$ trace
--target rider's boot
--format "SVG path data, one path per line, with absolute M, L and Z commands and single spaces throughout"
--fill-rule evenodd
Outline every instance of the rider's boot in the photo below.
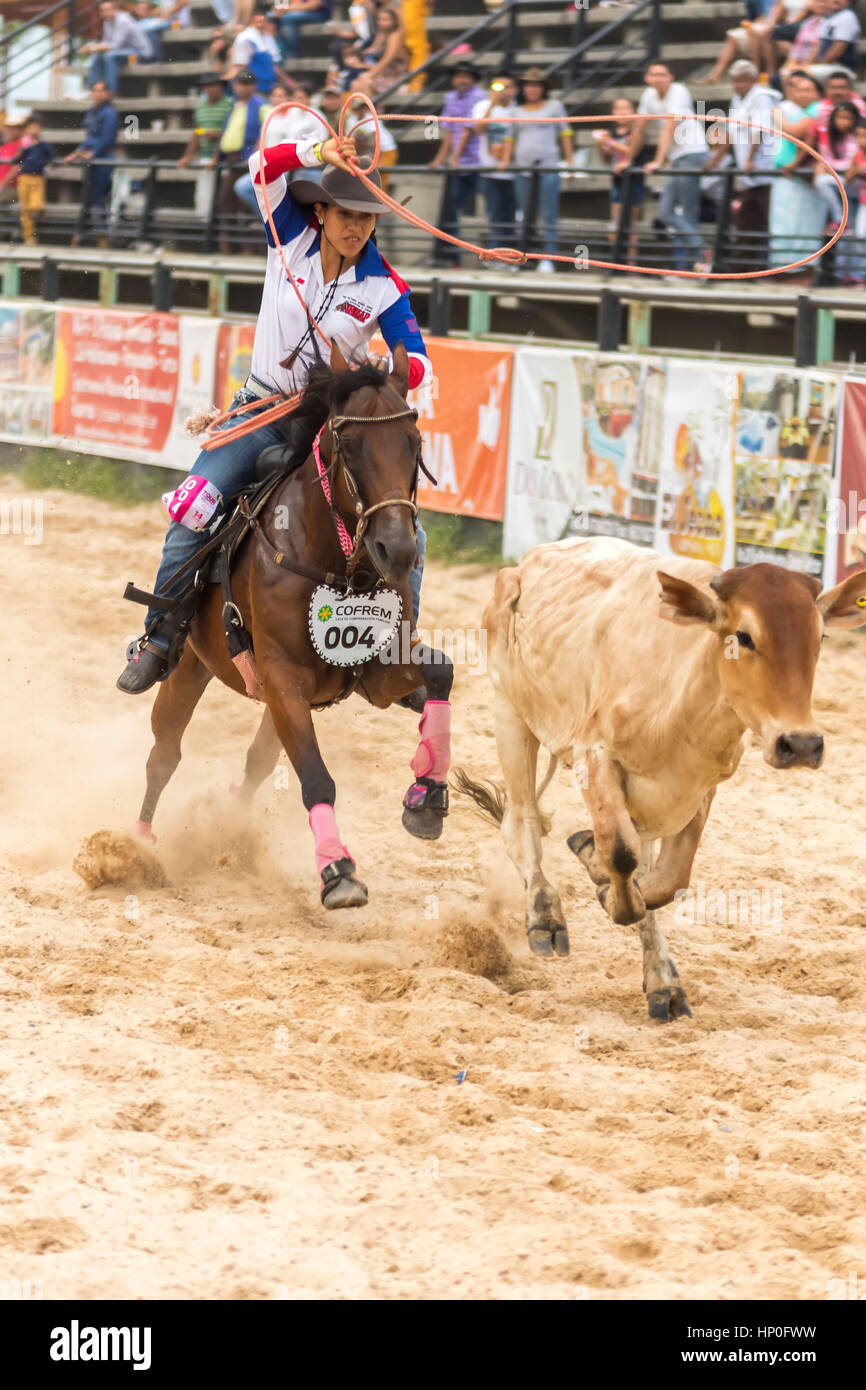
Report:
M 190 624 L 199 602 L 201 590 L 197 586 L 181 598 L 174 610 L 168 613 L 158 613 L 148 621 L 144 635 L 127 648 L 127 665 L 116 682 L 117 688 L 126 693 L 136 694 L 145 692 L 170 675 L 180 660 Z

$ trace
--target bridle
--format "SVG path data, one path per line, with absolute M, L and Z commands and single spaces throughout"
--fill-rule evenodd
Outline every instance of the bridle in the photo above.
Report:
M 318 432 L 313 442 L 312 450 L 320 483 L 331 512 L 342 549 L 347 561 L 347 571 L 350 575 L 358 564 L 370 518 L 379 511 L 388 507 L 401 506 L 411 508 L 413 527 L 417 529 L 417 493 L 420 471 L 435 484 L 435 480 L 423 462 L 420 444 L 415 461 L 411 497 L 386 498 L 365 507 L 357 482 L 346 460 L 340 433 L 346 424 L 378 424 L 405 418 L 418 419 L 418 410 L 408 407 L 389 414 L 373 416 L 337 415 L 329 418 Z M 352 501 L 356 522 L 354 537 L 350 536 L 334 502 L 330 481 L 337 468 L 341 470 L 346 489 Z M 326 467 L 321 460 L 320 438 L 327 427 L 331 440 L 331 463 Z M 368 555 L 377 571 L 382 575 L 374 555 L 367 551 Z

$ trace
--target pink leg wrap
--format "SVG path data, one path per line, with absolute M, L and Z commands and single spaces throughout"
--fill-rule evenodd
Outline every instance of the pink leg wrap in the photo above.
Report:
M 450 765 L 451 706 L 449 701 L 427 700 L 419 727 L 421 738 L 418 748 L 410 765 L 416 777 L 426 777 L 439 782 L 445 781 Z
M 351 858 L 347 849 L 340 841 L 335 814 L 333 806 L 320 802 L 311 809 L 309 816 L 309 823 L 314 835 L 317 868 L 320 874 L 328 864 L 343 858 Z
M 152 831 L 151 824 L 139 819 L 134 823 L 133 830 L 133 834 L 135 838 L 147 842 L 156 842 L 156 838 Z

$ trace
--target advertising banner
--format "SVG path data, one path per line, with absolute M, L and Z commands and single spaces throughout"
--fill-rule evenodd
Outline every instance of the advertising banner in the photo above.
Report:
M 574 510 L 565 530 L 570 534 L 611 535 L 643 545 L 653 545 L 658 495 L 658 467 L 662 446 L 665 363 L 628 358 L 622 355 L 575 354 L 573 358 L 582 409 L 581 429 L 583 464 Z
M 700 559 L 726 567 L 734 562 L 734 502 L 732 453 L 734 408 L 737 390 L 737 374 L 717 363 L 712 366 L 669 360 L 664 399 L 662 439 L 654 545 L 661 553 Z
M 50 309 L 0 305 L 0 436 L 23 442 L 42 443 L 51 432 L 55 345 L 55 312 Z
M 108 446 L 114 455 L 126 451 L 128 457 L 161 455 L 171 429 L 177 393 L 179 357 L 179 330 L 177 316 L 171 314 L 141 313 L 83 308 L 57 310 L 53 432 L 72 447 L 81 445 Z
M 819 577 L 823 577 L 828 503 L 831 495 L 836 413 L 839 379 L 826 373 L 759 367 L 741 373 L 735 419 L 736 518 L 736 563 L 742 565 L 766 560 Z
M 866 380 L 845 380 L 837 447 L 836 484 L 828 512 L 827 529 L 827 571 L 825 575 L 825 586 L 829 587 L 866 565 Z
M 544 349 L 519 349 L 515 355 L 513 399 L 511 414 L 503 552 L 505 558 L 518 559 L 533 546 L 560 539 L 565 533 L 579 496 L 583 466 L 583 416 L 572 354 Z
M 419 410 L 418 426 L 423 435 L 425 465 L 437 480 L 437 487 L 421 475 L 418 497 L 419 505 L 432 510 L 501 521 L 504 517 L 513 355 L 511 347 L 437 339 L 426 340 L 435 376 L 431 385 L 409 393 L 409 402 Z

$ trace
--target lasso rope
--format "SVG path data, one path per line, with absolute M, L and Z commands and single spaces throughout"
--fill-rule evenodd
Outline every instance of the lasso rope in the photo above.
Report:
M 311 314 L 287 261 L 267 195 L 266 172 L 266 136 L 273 117 L 295 108 L 316 117 L 324 126 L 329 138 L 340 141 L 346 137 L 345 127 L 350 108 L 360 100 L 366 103 L 371 115 L 352 119 L 352 131 L 372 121 L 376 145 L 368 165 L 363 169 L 355 158 L 344 161 L 347 168 L 385 207 L 415 227 L 461 249 L 468 250 L 484 261 L 496 260 L 508 264 L 524 264 L 530 260 L 549 260 L 578 266 L 577 258 L 558 254 L 526 253 L 510 247 L 483 248 L 441 230 L 393 199 L 368 176 L 376 170 L 380 152 L 380 118 L 371 99 L 365 93 L 349 93 L 343 103 L 336 132 L 322 114 L 306 104 L 291 101 L 273 109 L 265 120 L 259 141 L 260 171 L 267 223 L 287 277 L 312 326 L 330 349 L 331 342 Z M 814 252 L 791 263 L 762 270 L 731 273 L 677 270 L 579 258 L 579 266 L 652 275 L 664 275 L 705 280 L 751 280 L 789 273 L 821 257 L 839 241 L 847 222 L 849 205 L 845 185 L 837 172 L 818 151 L 790 134 L 782 137 L 820 163 L 832 177 L 842 198 L 843 215 L 835 234 Z M 275 394 L 225 412 L 209 422 L 204 450 L 209 451 L 293 412 L 300 400 L 299 393 L 289 397 Z M 636 113 L 626 118 L 627 122 L 652 120 L 718 122 L 733 126 L 745 126 L 749 133 L 771 134 L 777 139 L 783 132 L 755 123 L 749 118 L 672 113 L 653 115 Z M 626 123 L 620 116 L 511 116 L 507 124 L 604 123 Z M 503 124 L 502 118 L 446 117 L 442 123 L 480 125 Z M 237 414 L 254 412 L 254 417 L 225 430 L 218 427 Z M 418 114 L 387 114 L 387 121 L 419 121 Z

